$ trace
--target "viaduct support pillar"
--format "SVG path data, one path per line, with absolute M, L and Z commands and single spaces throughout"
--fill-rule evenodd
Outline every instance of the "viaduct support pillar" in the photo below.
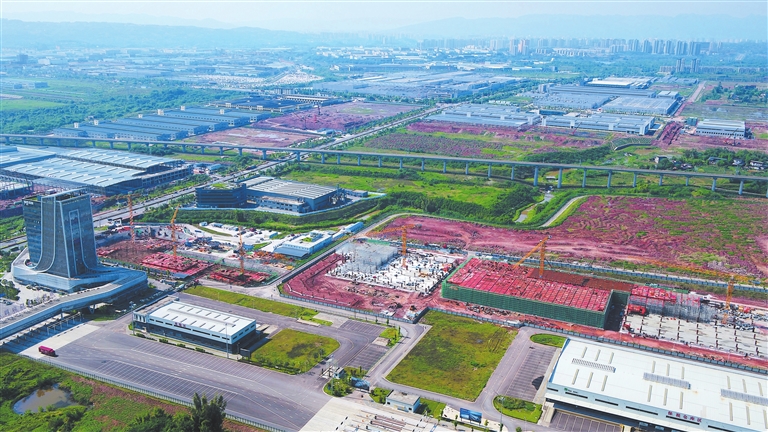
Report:
M 400 158 L 399 161 L 399 169 L 403 170 L 403 158 Z
M 714 192 L 716 188 L 716 183 L 717 179 L 715 178 L 713 178 L 711 189 L 711 191 L 713 191 Z
M 382 159 L 381 155 L 378 159 L 378 167 L 381 168 L 382 166 Z
M 56 145 L 60 147 L 62 145 L 62 141 L 60 138 L 56 140 Z M 42 138 L 41 140 L 41 145 L 42 143 Z
M 690 177 L 686 177 L 685 181 L 686 179 L 686 181 L 685 185 L 688 186 L 689 186 Z
M 95 148 L 96 148 L 96 142 L 94 139 L 92 142 L 92 147 Z
M 425 169 L 425 161 L 426 160 L 422 159 L 421 164 L 421 171 L 424 171 Z
M 766 194 L 766 198 L 768 198 L 768 190 L 767 188 Z
M 659 177 L 659 186 L 663 186 L 663 174 L 660 174 Z
M 558 177 L 557 188 L 562 188 L 563 171 L 563 167 L 559 169 Z
M 262 150 L 262 160 L 266 160 L 267 158 L 267 150 Z
M 633 188 L 636 188 L 637 186 L 637 179 L 638 175 L 635 171 L 635 173 L 633 173 Z
M 220 147 L 220 156 L 223 156 L 224 154 L 224 147 Z
M 339 154 L 337 154 L 337 165 L 340 165 L 340 161 L 341 155 Z
M 242 148 L 238 148 L 238 155 L 242 157 L 243 155 L 243 150 Z
M 181 146 L 182 150 L 183 153 L 187 153 L 187 146 L 185 145 L 183 145 Z M 110 143 L 110 147 L 112 148 L 112 144 L 114 143 Z
M 361 157 L 362 156 L 358 155 L 357 160 L 357 165 L 360 166 L 361 166 Z
M 296 151 L 298 152 L 295 152 L 295 158 L 296 162 L 300 162 L 301 158 L 301 156 L 300 152 Z
M 447 171 L 447 161 L 444 161 L 443 164 L 443 173 L 446 173 Z
M 26 137 L 22 137 L 22 142 L 25 146 L 27 143 L 27 139 Z
M 582 188 L 584 188 L 586 187 L 587 175 L 587 171 L 585 168 L 583 171 Z
M 205 146 L 202 146 L 201 144 L 200 148 L 200 152 L 201 154 L 205 154 Z
M 6 136 L 5 139 L 5 144 L 10 144 L 10 137 Z
M 491 178 L 492 172 L 492 167 L 490 163 L 488 166 L 488 175 L 487 173 L 488 178 Z
M 539 168 L 537 165 L 535 168 L 534 166 L 534 175 L 533 184 L 534 186 L 538 186 Z
M 741 180 L 740 182 L 738 194 L 741 195 L 739 196 L 743 195 L 744 180 Z
M 325 154 L 323 153 L 320 154 L 321 158 L 321 164 L 325 164 Z
M 611 188 L 612 175 L 612 171 L 608 171 L 608 175 L 607 188 Z
M 132 143 L 128 142 L 127 145 L 128 152 L 129 151 L 131 151 L 132 147 Z
M 510 180 L 514 180 L 515 176 L 515 165 L 511 165 L 511 173 Z
M 469 162 L 467 162 L 465 168 L 465 175 L 468 175 L 469 171 Z

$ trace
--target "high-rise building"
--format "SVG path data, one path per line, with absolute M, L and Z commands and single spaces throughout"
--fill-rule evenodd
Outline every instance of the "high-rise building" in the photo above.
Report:
M 691 62 L 690 72 L 694 73 L 698 73 L 699 71 L 699 66 L 700 66 L 698 58 L 693 58 Z
M 146 273 L 132 270 L 101 266 L 97 257 L 90 195 L 82 190 L 73 190 L 49 195 L 41 195 L 22 200 L 23 214 L 27 236 L 28 248 L 13 264 L 12 271 L 13 277 L 23 283 L 41 285 L 56 291 L 72 292 L 87 288 L 116 284 L 122 289 L 146 287 L 147 278 Z
M 55 275 L 70 278 L 85 274 L 96 269 L 98 265 L 94 235 L 90 196 L 84 192 L 76 190 L 47 196 L 37 196 L 23 201 L 23 210 L 31 264 L 33 269 Z

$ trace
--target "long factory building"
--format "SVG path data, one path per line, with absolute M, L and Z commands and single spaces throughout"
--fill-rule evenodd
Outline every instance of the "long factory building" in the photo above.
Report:
M 519 129 L 522 127 L 535 125 L 541 121 L 541 116 L 531 113 L 520 113 L 518 108 L 514 106 L 487 104 L 465 104 L 454 108 L 448 109 L 439 114 L 428 117 L 428 120 L 486 125 L 501 126 L 509 127 Z
M 150 188 L 189 176 L 191 172 L 189 167 L 181 160 L 117 151 L 97 149 L 78 150 L 54 149 L 43 149 L 7 146 L 0 146 L 0 174 L 5 178 L 53 189 L 82 189 L 90 193 L 107 196 L 130 193 L 136 190 Z
M 225 312 L 180 302 L 176 299 L 171 299 L 147 306 L 133 312 L 133 319 L 134 329 L 148 332 L 166 337 L 189 342 L 229 352 L 239 352 L 241 348 L 248 348 L 260 339 L 262 335 L 255 320 Z
M 557 410 L 603 419 L 607 416 L 615 423 L 642 430 L 672 431 L 751 432 L 768 430 L 768 385 L 764 376 L 755 373 L 642 351 L 620 346 L 578 339 L 568 339 L 563 347 L 553 371 L 546 384 L 545 398 Z
M 300 214 L 322 210 L 347 202 L 347 195 L 344 190 L 330 187 L 283 180 L 270 177 L 259 177 L 237 184 L 218 184 L 206 187 L 201 187 L 196 189 L 197 208 L 238 208 L 245 207 L 249 204 L 253 207 L 263 210 L 294 214 Z
M 65 127 L 54 129 L 53 135 L 59 137 L 84 137 L 98 139 L 127 139 L 141 141 L 171 141 L 185 138 L 191 135 L 196 135 L 236 127 L 244 126 L 252 122 L 268 117 L 266 113 L 213 108 L 198 108 L 182 106 L 179 110 L 157 110 L 157 115 L 140 115 L 134 118 L 119 119 L 114 121 L 95 121 L 91 124 L 85 124 L 75 123 L 73 128 Z
M 737 138 L 745 138 L 746 132 L 745 122 L 741 121 L 737 121 L 714 119 L 705 119 L 697 122 L 695 134 L 705 136 L 715 136 Z
M 561 127 L 573 129 L 579 129 L 622 132 L 632 134 L 641 135 L 645 135 L 655 127 L 655 121 L 654 117 L 646 116 L 622 115 L 610 114 L 594 114 L 586 117 L 576 116 L 545 116 L 542 122 L 542 126 L 549 127 Z

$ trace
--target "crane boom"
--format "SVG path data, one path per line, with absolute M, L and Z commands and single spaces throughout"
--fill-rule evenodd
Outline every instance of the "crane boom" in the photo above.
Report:
M 521 258 L 518 262 L 513 265 L 513 267 L 517 267 L 520 265 L 537 251 L 541 252 L 540 253 L 539 272 L 539 279 L 543 276 L 545 256 L 545 250 L 546 242 L 551 239 L 551 235 L 543 239 L 532 249 Z

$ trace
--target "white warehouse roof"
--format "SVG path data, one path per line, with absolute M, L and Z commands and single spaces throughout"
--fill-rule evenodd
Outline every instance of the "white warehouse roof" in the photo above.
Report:
M 251 190 L 299 198 L 316 199 L 335 192 L 335 188 L 317 185 L 289 181 L 277 179 L 270 177 L 259 177 L 245 182 L 247 188 Z
M 159 308 L 148 315 L 156 320 L 160 320 L 165 324 L 183 328 L 194 331 L 201 330 L 208 333 L 231 337 L 255 322 L 255 320 L 215 310 L 174 301 Z
M 547 386 L 547 399 L 564 402 L 679 430 L 764 431 L 768 429 L 768 378 L 759 374 L 610 345 L 575 339 L 569 339 L 563 349 Z

